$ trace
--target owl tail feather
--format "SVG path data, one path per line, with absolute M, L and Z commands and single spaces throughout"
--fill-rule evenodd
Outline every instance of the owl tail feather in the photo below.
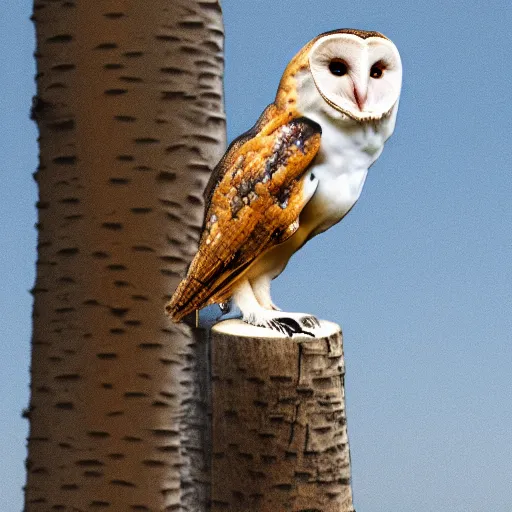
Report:
M 201 308 L 204 304 L 204 302 L 200 292 L 203 285 L 199 282 L 188 277 L 182 281 L 176 290 L 171 299 L 167 304 L 165 308 L 166 312 L 171 318 L 173 322 L 178 323 L 186 316 L 196 310 Z

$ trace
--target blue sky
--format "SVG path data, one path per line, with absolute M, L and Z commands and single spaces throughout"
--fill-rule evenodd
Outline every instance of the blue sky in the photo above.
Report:
M 285 310 L 307 311 L 342 324 L 345 336 L 347 403 L 356 508 L 362 512 L 482 512 L 508 512 L 512 511 L 512 219 L 511 95 L 510 32 L 512 9 L 508 1 L 427 2 L 371 0 L 365 2 L 262 0 L 247 2 L 224 0 L 226 39 L 225 93 L 229 140 L 250 127 L 274 96 L 282 71 L 295 52 L 318 33 L 335 28 L 348 27 L 380 30 L 396 42 L 404 63 L 404 84 L 396 131 L 376 165 L 371 169 L 360 201 L 345 220 L 301 249 L 274 286 L 275 301 Z M 1 510 L 21 510 L 26 424 L 19 416 L 27 401 L 31 303 L 30 289 L 34 281 L 36 188 L 30 176 L 37 165 L 36 128 L 28 118 L 31 97 L 34 93 L 33 30 L 29 20 L 31 1 L 4 0 L 0 22 L 0 176 L 0 242 L 0 384 L 4 397 L 0 404 Z

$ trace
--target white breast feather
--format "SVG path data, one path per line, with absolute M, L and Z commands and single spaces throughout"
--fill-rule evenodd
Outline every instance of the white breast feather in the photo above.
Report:
M 350 210 L 359 198 L 370 166 L 377 160 L 394 128 L 397 106 L 395 106 L 390 116 L 378 123 L 359 123 L 348 119 L 326 103 L 318 93 L 310 76 L 305 75 L 300 87 L 303 94 L 298 103 L 298 109 L 305 116 L 318 123 L 322 128 L 321 147 L 306 177 L 307 183 L 312 172 L 318 182 L 316 190 L 300 216 L 300 226 L 296 233 L 284 243 L 266 252 L 253 264 L 249 274 L 255 277 L 266 273 L 275 278 L 284 269 L 291 255 L 299 249 L 307 239 L 324 231 L 341 220 Z

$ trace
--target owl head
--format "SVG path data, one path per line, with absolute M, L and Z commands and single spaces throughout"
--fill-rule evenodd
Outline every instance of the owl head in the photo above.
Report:
M 399 53 L 395 45 L 381 33 L 349 29 L 342 29 L 320 35 L 305 46 L 289 64 L 283 76 L 280 89 L 293 90 L 295 94 L 288 94 L 288 102 L 292 101 L 297 103 L 297 108 L 303 112 L 319 110 L 332 117 L 348 118 L 360 122 L 378 120 L 390 113 L 399 100 L 402 78 L 402 67 Z

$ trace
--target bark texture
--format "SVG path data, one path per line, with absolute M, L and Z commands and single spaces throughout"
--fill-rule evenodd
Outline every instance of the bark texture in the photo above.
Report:
M 218 324 L 212 331 L 212 396 L 213 402 L 212 511 L 217 512 L 353 512 L 350 479 L 350 459 L 346 423 L 344 392 L 344 366 L 342 337 L 338 325 L 322 321 L 323 333 L 317 338 L 270 337 L 267 331 L 257 328 L 249 328 L 237 320 Z
M 67 510 L 158 511 L 205 510 L 210 471 L 205 462 L 203 440 L 207 432 L 205 393 L 201 390 L 205 352 L 184 326 L 171 325 L 162 309 L 196 250 L 203 212 L 202 191 L 225 146 L 225 123 L 222 98 L 223 32 L 220 6 L 216 0 L 99 0 L 95 1 L 35 0 L 34 17 L 37 34 L 38 94 L 32 110 L 40 131 L 40 166 L 35 176 L 39 186 L 38 260 L 34 299 L 34 327 L 31 372 L 30 432 L 28 442 L 26 511 Z

